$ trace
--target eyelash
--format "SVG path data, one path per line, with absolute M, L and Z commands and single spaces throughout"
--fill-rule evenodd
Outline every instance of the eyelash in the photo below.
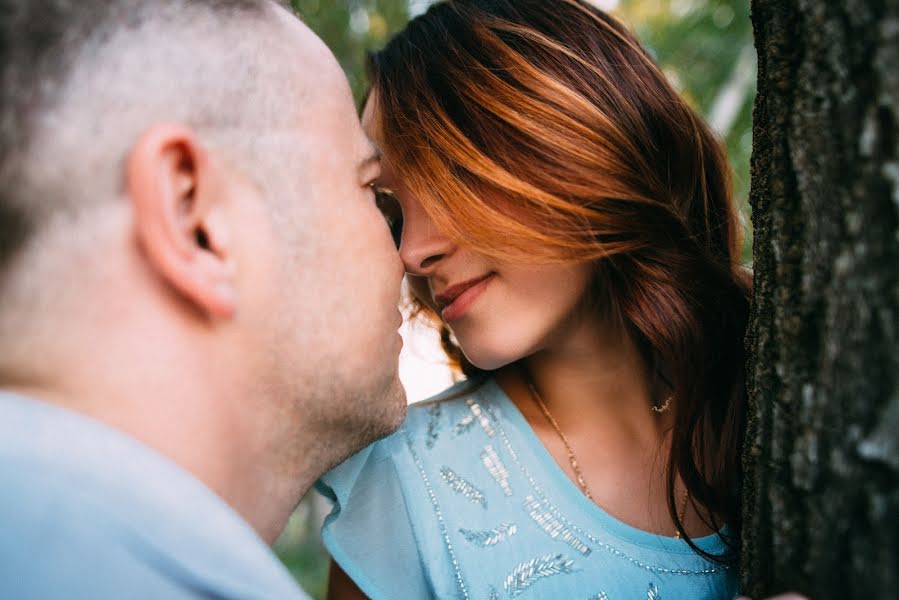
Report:
M 374 192 L 376 205 L 384 218 L 391 232 L 395 244 L 398 248 L 400 244 L 402 234 L 403 218 L 401 210 L 395 194 L 390 190 L 378 186 L 373 183 L 370 186 Z

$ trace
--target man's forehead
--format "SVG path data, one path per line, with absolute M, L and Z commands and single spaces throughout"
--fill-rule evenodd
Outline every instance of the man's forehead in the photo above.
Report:
M 293 13 L 283 7 L 272 4 L 272 9 L 283 32 L 273 49 L 281 70 L 278 83 L 273 85 L 285 93 L 280 99 L 286 100 L 287 112 L 275 116 L 261 134 L 271 140 L 299 144 L 293 149 L 306 155 L 306 159 L 315 162 L 316 157 L 309 153 L 339 153 L 363 170 L 377 165 L 379 153 L 362 131 L 347 78 L 334 55 L 317 35 Z M 277 103 L 284 108 L 284 102 Z
M 376 144 L 380 144 L 383 137 L 380 121 L 377 117 L 379 109 L 378 95 L 376 90 L 372 90 L 365 102 L 361 116 L 361 124 L 367 136 Z
M 360 171 L 376 170 L 380 167 L 381 157 L 381 150 L 373 143 L 367 140 L 363 145 L 362 159 L 361 160 L 358 167 Z
M 336 58 L 321 38 L 315 33 L 292 11 L 282 6 L 272 4 L 273 20 L 283 35 L 269 36 L 268 43 L 274 48 L 269 48 L 271 60 L 278 61 L 284 77 L 297 81 L 301 86 L 333 86 L 339 82 L 346 83 L 346 78 Z

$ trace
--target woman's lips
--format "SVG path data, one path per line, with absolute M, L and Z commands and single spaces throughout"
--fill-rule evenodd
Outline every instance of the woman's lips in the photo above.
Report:
M 448 323 L 461 317 L 480 296 L 492 280 L 494 273 L 452 286 L 434 298 L 443 307 L 441 313 L 444 321 Z

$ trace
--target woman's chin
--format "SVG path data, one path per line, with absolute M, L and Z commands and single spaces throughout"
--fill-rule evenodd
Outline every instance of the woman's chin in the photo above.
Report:
M 521 359 L 523 355 L 515 353 L 503 352 L 493 352 L 481 349 L 471 350 L 462 347 L 463 354 L 470 363 L 479 369 L 486 371 L 495 371 L 511 364 Z

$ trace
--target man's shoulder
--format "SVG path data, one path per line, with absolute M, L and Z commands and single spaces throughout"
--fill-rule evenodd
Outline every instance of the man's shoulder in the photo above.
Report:
M 291 582 L 280 582 L 277 572 L 249 570 L 240 560 L 222 564 L 214 555 L 214 549 L 208 548 L 209 558 L 198 556 L 196 561 L 185 556 L 183 547 L 162 545 L 148 531 L 165 525 L 159 522 L 143 524 L 131 522 L 101 497 L 45 477 L 21 475 L 4 479 L 5 492 L 0 500 L 0 521 L 3 525 L 0 541 L 0 597 L 21 600 L 60 600 L 74 598 L 155 600 L 161 598 L 176 600 L 198 600 L 202 598 L 260 599 L 274 597 L 303 600 L 307 597 Z M 194 548 L 194 552 L 202 554 L 204 549 Z
M 162 555 L 150 556 L 147 547 L 128 523 L 122 522 L 114 509 L 77 482 L 58 478 L 52 469 L 32 472 L 2 464 L 4 493 L 0 498 L 0 521 L 4 525 L 0 537 L 0 577 L 3 597 L 28 598 L 70 598 L 77 597 L 106 598 L 123 597 L 146 598 L 195 598 L 195 594 L 179 580 L 178 573 L 165 566 Z
M 0 576 L 0 597 L 180 598 L 185 597 L 262 598 L 277 589 L 280 598 L 303 598 L 292 579 L 253 530 L 220 498 L 184 469 L 123 433 L 82 416 L 26 398 L 0 393 L 0 434 L 0 468 L 4 493 L 0 495 L 0 551 L 3 574 L 23 573 L 21 594 L 11 594 L 10 577 Z M 116 586 L 129 583 L 149 592 L 114 594 Z M 85 590 L 80 594 L 65 594 L 63 585 Z M 50 584 L 62 586 L 63 592 L 48 592 Z M 37 578 L 49 583 L 28 581 Z

